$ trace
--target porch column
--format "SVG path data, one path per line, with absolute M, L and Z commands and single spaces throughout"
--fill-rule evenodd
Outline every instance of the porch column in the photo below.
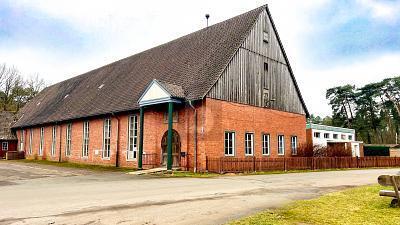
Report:
M 143 169 L 142 164 L 143 166 L 142 159 L 143 151 L 143 147 L 144 129 L 144 107 L 140 107 L 140 127 L 139 145 L 138 162 L 138 170 L 142 170 Z
M 173 104 L 174 103 L 170 102 L 168 104 L 168 127 L 167 146 L 167 170 L 172 170 L 173 161 L 172 154 L 172 138 L 173 120 Z

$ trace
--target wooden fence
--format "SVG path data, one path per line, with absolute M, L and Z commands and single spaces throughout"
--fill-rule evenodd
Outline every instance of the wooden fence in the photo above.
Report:
M 207 157 L 206 161 L 207 171 L 211 172 L 222 173 L 231 172 L 236 173 L 245 172 L 268 171 L 304 170 L 332 169 L 351 168 L 385 167 L 400 167 L 400 157 L 293 157 L 287 158 L 283 157 L 279 158 L 258 158 L 254 157 L 238 158 L 220 157 L 222 158 L 213 158 Z

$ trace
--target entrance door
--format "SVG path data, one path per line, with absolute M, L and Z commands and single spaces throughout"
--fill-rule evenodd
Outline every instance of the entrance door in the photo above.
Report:
M 180 158 L 181 146 L 180 137 L 177 131 L 173 130 L 172 131 L 172 150 L 173 166 L 175 167 L 179 167 L 180 163 Z M 163 166 L 167 165 L 167 141 L 168 131 L 166 131 L 163 136 L 161 141 L 162 153 L 162 164 Z

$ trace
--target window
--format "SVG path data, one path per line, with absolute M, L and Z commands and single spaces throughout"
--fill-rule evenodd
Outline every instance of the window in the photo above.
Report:
M 278 135 L 278 155 L 284 155 L 285 151 L 284 146 L 284 136 L 282 135 Z
M 233 132 L 225 132 L 225 156 L 234 156 L 235 154 L 235 133 Z
M 54 126 L 52 128 L 52 135 L 51 150 L 51 155 L 54 156 L 56 155 L 56 132 L 57 128 L 58 127 Z
M 342 134 L 341 137 L 342 140 L 345 140 L 346 139 L 346 135 Z
M 8 151 L 8 142 L 2 142 L 2 150 L 4 151 Z
M 297 136 L 292 136 L 291 139 L 291 151 L 292 155 L 297 155 Z
M 83 135 L 82 152 L 82 157 L 88 157 L 89 153 L 89 121 L 84 121 L 83 124 Z
M 129 117 L 128 126 L 128 146 L 127 159 L 136 159 L 137 157 L 137 150 L 138 132 L 138 123 L 137 116 L 135 115 Z
M 25 137 L 25 130 L 21 130 L 20 133 L 20 146 L 19 151 L 25 151 L 24 147 Z
M 338 134 L 333 134 L 333 138 L 336 139 L 338 139 Z
M 32 154 L 32 150 L 33 138 L 33 130 L 31 127 L 30 131 L 29 142 L 29 154 L 31 155 Z
M 111 139 L 111 119 L 106 119 L 104 120 L 103 135 L 103 153 L 102 157 L 105 158 L 110 158 L 110 154 L 111 148 L 110 149 Z
M 245 155 L 249 156 L 252 155 L 253 155 L 254 145 L 254 134 L 252 133 L 245 133 Z
M 353 136 L 352 135 L 348 135 L 348 139 L 351 140 L 353 139 Z
M 316 138 L 320 138 L 320 132 L 314 132 L 314 137 Z
M 330 138 L 330 134 L 328 133 L 324 133 L 324 137 L 325 139 L 329 139 Z
M 270 42 L 269 41 L 269 36 L 268 32 L 264 31 L 263 34 L 263 41 L 266 43 Z
M 39 155 L 42 156 L 43 154 L 44 137 L 44 127 L 41 127 L 40 130 L 40 136 L 39 151 Z
M 71 124 L 67 124 L 66 131 L 66 147 L 65 154 L 66 156 L 70 156 L 71 154 L 71 136 L 72 128 L 72 124 L 70 123 Z
M 267 62 L 264 62 L 264 71 L 267 72 L 268 72 L 269 67 Z
M 268 134 L 263 134 L 262 137 L 262 154 L 264 155 L 268 155 L 270 154 L 269 150 L 270 152 L 270 135 Z
M 263 97 L 264 107 L 268 107 L 270 104 L 269 105 L 270 101 L 270 94 L 269 89 L 265 88 L 263 88 Z

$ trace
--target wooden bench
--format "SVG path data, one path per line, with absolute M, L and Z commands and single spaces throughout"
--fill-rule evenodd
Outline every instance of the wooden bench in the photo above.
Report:
M 400 203 L 399 198 L 400 200 L 400 193 L 399 195 L 400 189 L 400 176 L 396 175 L 382 175 L 378 177 L 378 183 L 383 186 L 389 186 L 393 187 L 394 190 L 383 190 L 379 191 L 379 196 L 393 197 L 393 199 L 391 203 L 391 206 L 396 206 L 400 207 Z

